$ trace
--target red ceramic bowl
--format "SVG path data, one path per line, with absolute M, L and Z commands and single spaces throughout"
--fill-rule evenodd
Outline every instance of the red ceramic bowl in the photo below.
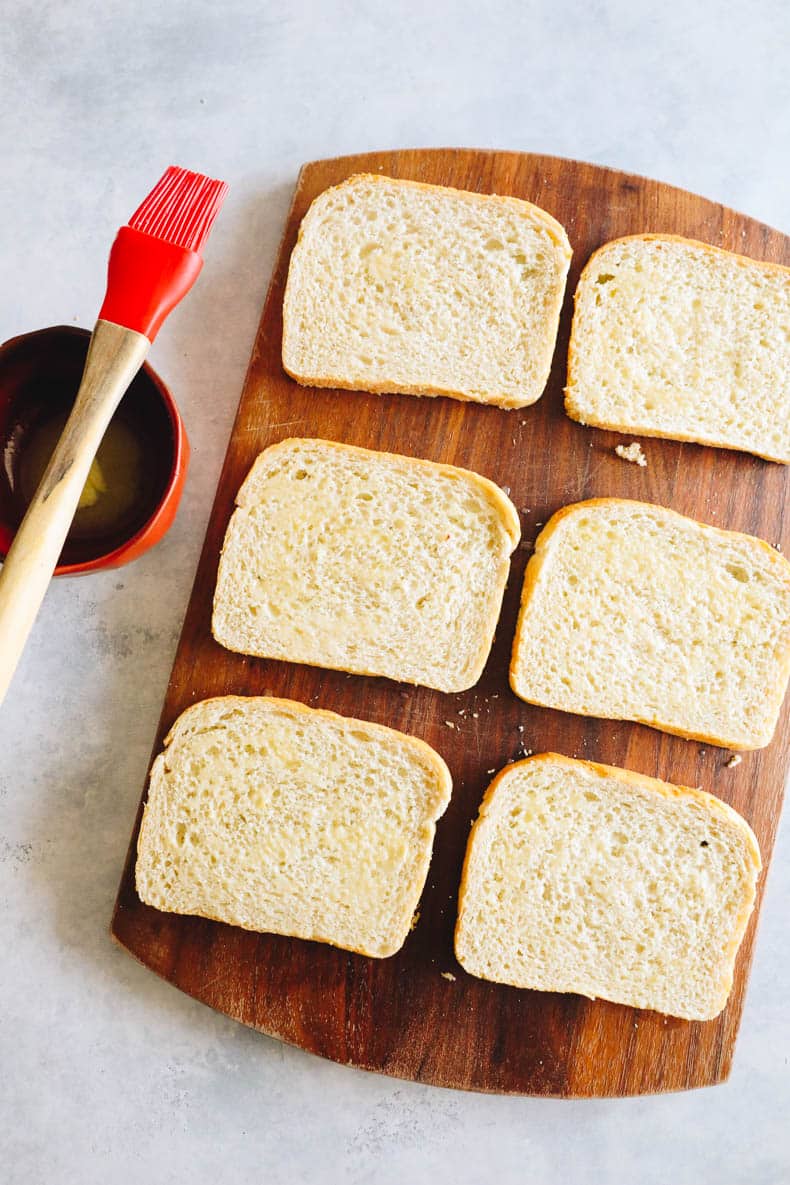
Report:
M 120 566 L 140 556 L 164 536 L 174 519 L 186 476 L 189 448 L 184 426 L 169 390 L 148 364 L 144 364 L 114 414 L 134 435 L 142 451 L 142 476 L 132 505 L 112 528 L 87 536 L 74 531 L 66 538 L 55 575 L 77 574 Z M 0 347 L 0 559 L 5 557 L 26 508 L 15 463 L 23 451 L 26 437 L 40 423 L 71 408 L 83 371 L 90 335 L 87 330 L 69 326 L 55 326 L 15 337 Z

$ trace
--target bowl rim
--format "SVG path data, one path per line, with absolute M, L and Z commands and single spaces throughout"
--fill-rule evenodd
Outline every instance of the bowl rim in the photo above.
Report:
M 173 442 L 168 480 L 152 514 L 135 532 L 115 548 L 91 559 L 72 564 L 57 565 L 54 576 L 76 575 L 119 566 L 132 551 L 137 556 L 156 544 L 168 529 L 177 505 L 183 484 L 189 456 L 189 445 L 184 424 L 170 389 L 148 361 L 144 360 L 140 369 L 154 388 L 166 410 L 172 431 Z M 92 331 L 81 326 L 59 324 L 17 334 L 0 344 L 0 367 L 5 353 L 23 342 L 46 336 L 78 337 L 85 340 L 91 339 Z M 8 551 L 0 545 L 0 561 L 4 561 Z M 158 529 L 163 519 L 162 530 Z

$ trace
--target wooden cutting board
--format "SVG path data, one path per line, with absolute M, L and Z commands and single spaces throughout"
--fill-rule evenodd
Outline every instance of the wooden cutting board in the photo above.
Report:
M 309 163 L 300 174 L 245 383 L 163 709 L 155 750 L 180 711 L 199 699 L 224 694 L 275 694 L 396 727 L 424 739 L 444 756 L 455 780 L 452 802 L 439 827 L 418 925 L 399 954 L 381 962 L 302 940 L 257 935 L 207 920 L 163 914 L 141 904 L 132 885 L 138 817 L 112 923 L 112 936 L 144 964 L 186 992 L 251 1027 L 328 1058 L 383 1073 L 451 1087 L 563 1097 L 625 1095 L 710 1085 L 728 1077 L 756 935 L 753 919 L 740 952 L 730 1004 L 715 1022 L 689 1023 L 581 997 L 523 991 L 475 980 L 458 967 L 451 948 L 457 892 L 466 838 L 491 772 L 530 749 L 598 760 L 711 791 L 743 813 L 756 831 L 766 864 L 771 855 L 790 749 L 790 726 L 786 708 L 772 744 L 727 769 L 728 753 L 632 724 L 590 720 L 523 704 L 508 689 L 507 668 L 524 568 L 540 526 L 562 505 L 593 496 L 620 496 L 655 502 L 721 527 L 748 532 L 790 549 L 790 531 L 782 531 L 789 470 L 741 453 L 644 438 L 647 469 L 619 460 L 613 447 L 627 438 L 581 426 L 564 416 L 562 395 L 573 291 L 581 268 L 593 250 L 610 238 L 637 232 L 675 232 L 765 260 L 790 265 L 790 239 L 749 218 L 668 185 L 591 165 L 544 156 L 464 150 L 420 150 L 376 153 Z M 219 551 L 239 485 L 260 449 L 283 438 L 303 434 L 447 462 L 479 471 L 509 490 L 522 518 L 523 543 L 515 555 L 493 652 L 478 687 L 460 696 L 236 655 L 217 646 L 210 635 L 210 612 Z M 551 378 L 543 398 L 529 409 L 508 411 L 445 399 L 302 389 L 284 374 L 280 361 L 282 299 L 289 259 L 301 219 L 315 195 L 360 170 L 524 198 L 543 206 L 568 229 L 574 253 Z

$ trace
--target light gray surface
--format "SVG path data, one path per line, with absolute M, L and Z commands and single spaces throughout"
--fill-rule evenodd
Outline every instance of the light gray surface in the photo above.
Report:
M 733 1076 L 727 1085 L 682 1096 L 572 1103 L 471 1096 L 386 1080 L 329 1064 L 258 1036 L 180 995 L 110 945 L 106 928 L 201 541 L 289 195 L 301 161 L 376 147 L 456 144 L 544 151 L 630 169 L 701 192 L 788 230 L 790 81 L 785 50 L 790 24 L 784 0 L 753 3 L 519 2 L 326 3 L 187 0 L 13 3 L 2 4 L 3 250 L 0 337 L 54 322 L 91 323 L 99 305 L 110 238 L 161 170 L 173 161 L 228 179 L 232 188 L 197 289 L 169 321 L 152 354 L 183 408 L 195 454 L 177 525 L 159 548 L 125 570 L 53 585 L 0 722 L 0 1177 L 11 1183 L 158 1183 L 461 1182 L 677 1185 L 774 1185 L 790 1174 L 788 1062 L 790 954 L 783 932 L 790 891 L 786 826 L 774 860 Z

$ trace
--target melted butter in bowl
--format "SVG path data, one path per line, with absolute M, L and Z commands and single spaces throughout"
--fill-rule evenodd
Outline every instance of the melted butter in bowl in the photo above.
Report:
M 110 423 L 93 462 L 70 530 L 70 537 L 75 538 L 111 532 L 126 521 L 140 498 L 143 475 L 142 469 L 143 459 L 141 442 L 131 427 L 119 417 Z M 19 495 L 26 505 L 30 502 L 39 484 L 66 422 L 67 413 L 61 412 L 57 416 L 46 419 L 27 432 L 17 463 Z
M 74 573 L 128 562 L 157 542 L 172 523 L 183 486 L 189 451 L 183 424 L 167 387 L 145 363 L 130 385 L 108 427 L 92 465 L 55 573 Z M 66 325 L 25 334 L 0 346 L 0 561 L 4 557 L 44 472 L 69 415 L 81 379 L 90 338 L 89 332 Z

